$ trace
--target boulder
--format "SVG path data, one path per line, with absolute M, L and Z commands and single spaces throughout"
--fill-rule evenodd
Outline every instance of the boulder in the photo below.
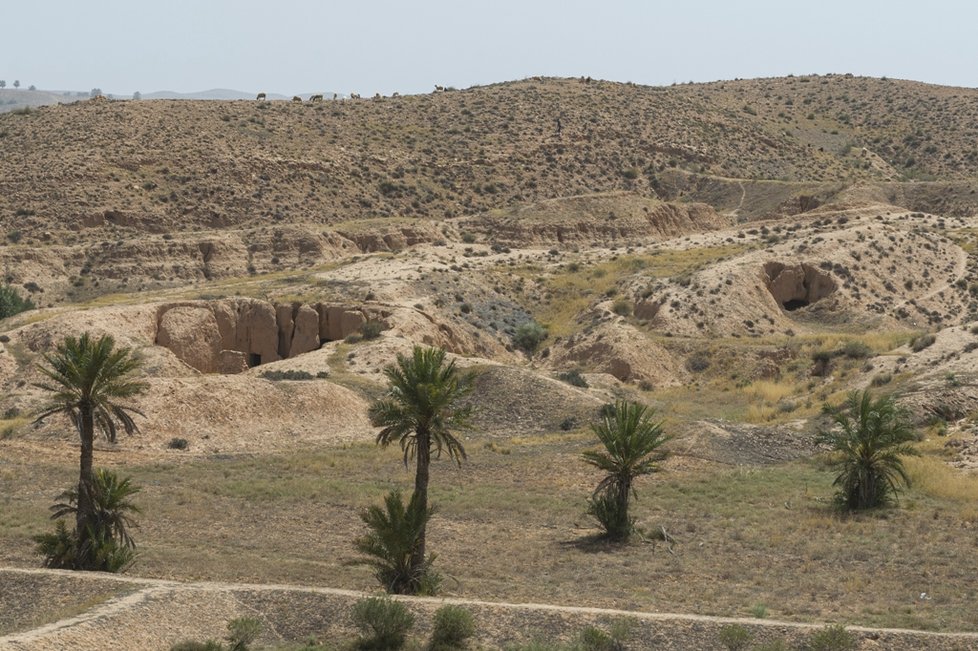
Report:
M 290 357 L 318 349 L 320 345 L 319 328 L 319 312 L 307 305 L 301 305 L 295 310 L 293 320 L 293 330 L 288 355 Z
M 218 372 L 225 374 L 235 374 L 240 373 L 248 369 L 248 356 L 245 352 L 230 350 L 221 350 L 218 360 Z
M 203 373 L 211 373 L 218 371 L 218 361 L 222 347 L 222 338 L 215 315 L 207 306 L 179 306 L 167 310 L 160 316 L 156 343 L 168 348 L 183 362 Z

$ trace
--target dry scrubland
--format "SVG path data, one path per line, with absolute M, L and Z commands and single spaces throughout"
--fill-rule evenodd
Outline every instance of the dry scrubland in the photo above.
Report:
M 374 590 L 369 569 L 351 564 L 362 510 L 413 479 L 395 451 L 375 448 L 365 409 L 385 389 L 381 369 L 416 343 L 443 347 L 476 376 L 475 428 L 465 436 L 469 459 L 459 470 L 446 461 L 433 465 L 432 500 L 441 507 L 428 532 L 450 598 L 599 607 L 642 613 L 674 613 L 950 632 L 978 632 L 974 570 L 978 523 L 978 327 L 978 158 L 974 90 L 835 75 L 651 88 L 586 80 L 532 80 L 422 96 L 316 103 L 91 101 L 0 116 L 0 254 L 8 282 L 41 307 L 0 322 L 0 565 L 36 568 L 30 536 L 50 528 L 46 508 L 77 473 L 77 440 L 64 421 L 35 427 L 29 416 L 41 401 L 35 362 L 67 333 L 109 333 L 144 357 L 149 392 L 140 399 L 142 435 L 97 446 L 96 465 L 118 469 L 143 487 L 135 577 Z M 178 588 L 180 599 L 126 602 L 147 585 L 7 573 L 0 589 L 0 636 L 79 614 L 108 612 L 27 646 L 91 640 L 89 627 L 120 631 L 137 613 L 152 612 L 139 631 L 164 647 L 178 637 L 218 637 L 229 617 L 264 612 L 272 644 L 336 633 L 322 613 L 341 612 L 352 598 L 301 592 Z M 895 507 L 846 517 L 834 510 L 828 457 L 814 442 L 822 406 L 865 386 L 892 393 L 915 414 L 922 456 L 907 463 L 914 482 Z M 602 405 L 621 397 L 656 406 L 675 438 L 662 472 L 638 484 L 638 524 L 674 540 L 602 544 L 583 504 L 599 477 L 579 457 L 594 441 L 588 427 Z M 535 636 L 570 636 L 597 614 L 545 617 L 478 606 L 486 649 Z M 652 623 L 631 641 L 638 648 L 719 648 L 717 622 Z M 862 632 L 863 648 L 975 648 L 976 639 Z M 550 333 L 531 355 L 514 344 L 518 328 L 533 320 Z M 804 631 L 768 626 L 757 635 L 801 641 Z M 359 338 L 366 322 L 383 328 L 378 338 Z

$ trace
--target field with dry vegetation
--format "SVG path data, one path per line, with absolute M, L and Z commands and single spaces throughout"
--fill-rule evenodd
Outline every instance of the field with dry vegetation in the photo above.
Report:
M 719 626 L 748 625 L 760 640 L 803 644 L 808 624 L 853 626 L 861 648 L 974 648 L 978 624 L 973 572 L 978 526 L 978 174 L 976 91 L 893 80 L 833 75 L 650 87 L 577 79 L 535 79 L 421 96 L 316 102 L 87 101 L 0 115 L 0 225 L 3 286 L 34 305 L 0 321 L 0 569 L 0 647 L 45 649 L 85 643 L 88 626 L 119 627 L 146 609 L 140 644 L 164 648 L 186 637 L 218 638 L 233 616 L 263 617 L 268 645 L 351 639 L 346 612 L 356 595 L 325 590 L 376 591 L 371 569 L 355 563 L 364 510 L 415 479 L 399 450 L 377 447 L 368 409 L 387 389 L 386 368 L 415 345 L 441 347 L 473 380 L 471 429 L 464 431 L 465 462 L 433 461 L 428 544 L 444 577 L 440 596 L 480 608 L 483 648 L 571 639 L 583 626 L 625 615 L 707 617 L 637 625 L 628 648 L 721 648 Z M 45 397 L 38 365 L 66 335 L 109 334 L 138 355 L 147 391 L 133 400 L 141 433 L 96 445 L 94 461 L 141 486 L 132 583 L 24 574 L 41 563 L 31 537 L 51 529 L 48 507 L 78 476 L 78 437 L 67 420 L 33 421 Z M 904 461 L 912 484 L 888 507 L 847 514 L 835 502 L 833 455 L 818 437 L 832 425 L 824 409 L 863 389 L 893 397 L 912 419 L 916 453 Z M 623 545 L 605 541 L 586 504 L 602 475 L 580 458 L 599 444 L 591 427 L 618 399 L 651 406 L 671 438 L 660 471 L 638 480 L 632 508 L 639 534 Z M 546 604 L 569 608 L 542 619 L 485 602 Z M 425 632 L 431 603 L 415 601 Z M 181 608 L 201 612 L 198 625 L 183 621 Z

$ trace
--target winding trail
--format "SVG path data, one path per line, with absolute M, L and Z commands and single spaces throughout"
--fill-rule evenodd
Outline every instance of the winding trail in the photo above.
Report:
M 73 579 L 105 581 L 141 586 L 139 590 L 110 600 L 83 613 L 35 628 L 0 637 L 0 649 L 30 649 L 71 628 L 89 624 L 101 627 L 111 625 L 110 619 L 155 598 L 180 593 L 221 593 L 250 592 L 254 593 L 273 592 L 319 594 L 355 599 L 370 595 L 358 591 L 332 588 L 279 584 L 252 584 L 202 581 L 188 582 L 123 576 L 100 573 L 82 573 L 59 570 L 24 568 L 0 568 L 0 574 L 21 574 L 69 577 Z M 759 627 L 808 631 L 824 627 L 822 623 L 807 623 L 740 617 L 727 617 L 692 614 L 632 611 L 604 608 L 533 603 L 498 602 L 473 599 L 393 596 L 397 600 L 438 605 L 449 604 L 485 607 L 500 610 L 623 617 L 644 621 L 684 623 L 737 624 Z M 906 629 L 847 626 L 850 631 L 872 634 L 909 635 L 915 639 L 964 643 L 970 648 L 978 648 L 978 632 L 936 632 Z

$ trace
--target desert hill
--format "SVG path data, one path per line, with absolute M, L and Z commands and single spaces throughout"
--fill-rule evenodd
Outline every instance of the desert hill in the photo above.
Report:
M 140 435 L 97 446 L 96 461 L 132 474 L 145 489 L 138 570 L 143 577 L 371 589 L 370 571 L 349 562 L 363 509 L 409 479 L 399 451 L 378 449 L 366 409 L 385 389 L 384 367 L 417 344 L 442 347 L 473 380 L 473 429 L 464 434 L 469 460 L 458 469 L 444 459 L 433 468 L 433 499 L 441 505 L 430 539 L 452 575 L 451 597 L 651 611 L 828 622 L 946 631 L 978 631 L 971 573 L 978 480 L 978 91 L 895 80 L 829 75 L 648 87 L 583 79 L 533 79 L 426 95 L 333 101 L 87 101 L 0 115 L 0 258 L 5 282 L 38 306 L 0 322 L 0 565 L 35 566 L 30 536 L 48 528 L 48 501 L 77 474 L 77 444 L 67 421 L 31 422 L 44 397 L 38 363 L 66 334 L 105 333 L 138 352 L 150 390 L 133 401 L 145 414 Z M 898 396 L 922 438 L 907 466 L 914 483 L 895 510 L 841 519 L 831 505 L 833 475 L 815 433 L 827 424 L 821 408 L 865 387 Z M 642 483 L 636 513 L 651 538 L 625 551 L 596 544 L 583 505 L 596 480 L 579 455 L 595 443 L 589 424 L 616 398 L 656 407 L 673 439 L 662 472 Z M 34 624 L 60 618 L 55 608 L 30 607 Z M 879 632 L 862 631 L 863 648 L 878 648 Z M 29 627 L 0 615 L 0 633 Z M 199 634 L 217 635 L 214 612 Z

